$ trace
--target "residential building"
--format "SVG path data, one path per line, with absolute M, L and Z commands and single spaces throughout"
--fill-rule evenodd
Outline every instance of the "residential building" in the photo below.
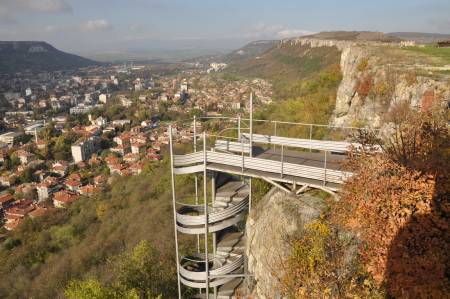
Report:
M 84 141 L 82 141 L 76 144 L 72 145 L 71 149 L 72 153 L 72 156 L 75 162 L 76 163 L 84 161 L 90 158 L 90 156 L 98 150 L 98 138 L 94 136 Z
M 15 200 L 13 196 L 11 194 L 7 193 L 2 193 L 4 194 L 0 194 L 0 209 L 5 209 L 9 207 L 13 204 Z
M 36 160 L 36 156 L 33 154 L 27 151 L 23 150 L 20 150 L 16 152 L 17 157 L 19 158 L 22 165 L 26 165 L 35 160 Z
M 64 208 L 71 204 L 79 199 L 79 195 L 71 191 L 63 190 L 62 190 L 55 193 L 53 199 L 53 203 L 56 208 Z
M 10 145 L 14 144 L 14 141 L 23 134 L 19 132 L 8 132 L 1 135 L 0 136 L 0 141 Z
M 106 104 L 107 102 L 107 95 L 105 94 L 100 94 L 99 97 L 99 102 Z
M 52 194 L 61 188 L 61 187 L 62 186 L 58 185 L 58 181 L 56 178 L 52 177 L 47 177 L 45 180 L 36 186 L 38 197 L 39 202 L 44 201 L 52 196 Z

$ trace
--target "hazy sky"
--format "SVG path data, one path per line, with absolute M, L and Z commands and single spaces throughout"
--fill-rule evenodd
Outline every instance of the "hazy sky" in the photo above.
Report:
M 179 47 L 216 48 L 234 48 L 248 41 L 260 39 L 277 39 L 326 30 L 365 30 L 389 32 L 396 31 L 412 31 L 450 33 L 450 0 L 316 0 L 312 1 L 294 0 L 164 0 L 0 0 L 0 40 L 46 40 L 61 49 L 80 53 L 124 50 L 167 49 Z

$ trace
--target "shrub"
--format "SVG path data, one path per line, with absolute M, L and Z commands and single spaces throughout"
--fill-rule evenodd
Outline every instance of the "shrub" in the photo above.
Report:
M 399 106 L 391 115 L 394 128 L 391 135 L 382 140 L 376 139 L 377 143 L 384 149 L 384 153 L 362 152 L 351 156 L 349 166 L 355 175 L 344 185 L 341 199 L 334 213 L 337 220 L 359 235 L 363 241 L 360 251 L 365 268 L 372 275 L 379 286 L 385 285 L 389 294 L 396 298 L 443 298 L 450 291 L 446 268 L 448 269 L 450 247 L 448 217 L 450 212 L 449 197 L 449 183 L 448 170 L 450 166 L 449 152 L 450 140 L 445 121 L 440 115 L 432 114 L 415 113 Z
M 362 58 L 357 67 L 357 69 L 359 72 L 363 72 L 368 69 L 369 65 L 369 59 L 367 58 Z
M 363 78 L 358 82 L 358 84 L 356 90 L 358 94 L 361 98 L 364 98 L 368 96 L 372 89 L 372 85 L 373 85 L 371 76 L 367 76 Z
M 357 258 L 348 258 L 349 245 L 352 241 L 345 238 L 335 229 L 322 219 L 320 219 L 306 225 L 298 237 L 291 241 L 291 254 L 284 265 L 285 273 L 281 280 L 281 287 L 284 295 L 290 298 L 382 298 L 382 293 L 375 287 L 370 278 L 363 271 L 359 271 L 358 262 Z

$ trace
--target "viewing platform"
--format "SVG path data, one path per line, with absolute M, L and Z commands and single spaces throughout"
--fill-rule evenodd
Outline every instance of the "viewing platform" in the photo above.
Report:
M 184 134 L 182 141 L 175 146 L 172 127 L 169 125 L 174 221 L 176 241 L 179 298 L 182 298 L 181 285 L 200 290 L 193 298 L 236 298 L 236 292 L 249 291 L 248 280 L 252 275 L 247 272 L 246 267 L 244 226 L 247 212 L 252 208 L 252 178 L 261 179 L 288 193 L 299 194 L 309 189 L 316 189 L 324 191 L 337 198 L 337 194 L 345 182 L 352 176 L 351 172 L 344 170 L 348 152 L 363 145 L 351 141 L 355 128 L 340 128 L 321 125 L 279 122 L 237 118 L 194 118 L 191 123 L 177 126 L 190 129 L 189 140 Z M 188 201 L 178 200 L 175 185 L 176 176 L 194 175 L 195 195 Z M 179 255 L 177 233 L 197 236 L 197 252 L 182 256 Z M 203 188 L 198 187 L 199 177 L 203 182 Z M 201 248 L 200 235 L 203 235 L 203 251 Z M 211 189 L 207 185 L 207 181 L 211 181 Z

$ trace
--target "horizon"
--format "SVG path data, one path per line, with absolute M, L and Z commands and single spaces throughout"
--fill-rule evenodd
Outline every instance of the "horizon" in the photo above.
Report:
M 203 0 L 193 3 L 183 0 L 133 0 L 129 1 L 115 0 L 97 0 L 88 2 L 71 0 L 1 0 L 0 5 L 0 40 L 21 41 L 45 41 L 60 50 L 88 57 L 112 54 L 148 54 L 169 51 L 182 52 L 190 51 L 202 53 L 225 53 L 241 47 L 250 42 L 260 40 L 277 40 L 311 34 L 324 31 L 372 31 L 388 33 L 393 32 L 420 32 L 446 34 L 450 34 L 450 19 L 446 13 L 450 10 L 450 2 L 440 0 L 426 1 L 420 0 L 391 2 L 384 0 L 374 3 L 363 3 L 353 0 L 346 0 L 336 4 L 329 0 L 323 0 L 313 3 L 301 2 L 290 0 L 280 3 L 272 1 L 257 2 L 253 0 L 242 3 L 238 1 L 217 1 L 213 3 Z

